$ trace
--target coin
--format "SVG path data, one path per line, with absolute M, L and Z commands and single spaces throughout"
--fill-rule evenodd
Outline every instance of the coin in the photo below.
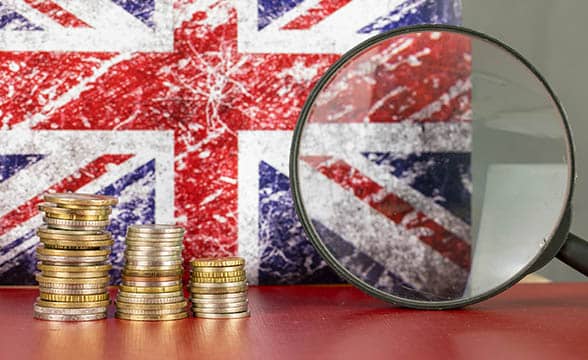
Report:
M 42 271 L 67 272 L 106 272 L 112 269 L 112 265 L 108 264 L 95 265 L 79 266 L 61 266 L 49 265 L 38 262 L 37 264 L 37 268 Z
M 140 241 L 143 240 L 150 241 L 154 240 L 161 241 L 179 241 L 183 239 L 183 233 L 150 233 L 138 232 L 128 231 L 125 238 L 130 238 L 135 239 Z
M 40 296 L 39 296 L 42 300 L 60 302 L 72 302 L 76 303 L 81 302 L 96 302 L 110 299 L 108 293 L 88 295 L 72 295 L 52 294 L 40 292 Z
M 199 308 L 212 309 L 222 309 L 238 307 L 248 306 L 248 301 L 246 298 L 245 300 L 229 302 L 207 302 L 193 301 L 193 307 Z
M 182 296 L 183 298 L 183 291 L 179 290 L 179 291 L 172 292 L 158 293 L 146 293 L 128 292 L 121 290 L 119 290 L 118 295 L 119 297 L 132 298 L 144 298 L 142 299 L 148 298 L 152 299 L 157 298 L 166 298 Z
M 146 257 L 181 257 L 181 247 L 177 250 L 172 251 L 148 250 L 139 250 L 131 249 L 127 248 L 127 250 L 123 253 L 128 257 L 135 257 L 139 258 Z
M 245 278 L 245 271 L 241 270 L 240 271 L 222 272 L 202 272 L 194 270 L 191 276 L 194 278 Z
M 160 321 L 177 320 L 186 318 L 189 315 L 184 311 L 179 313 L 174 314 L 154 315 L 139 315 L 127 314 L 116 312 L 115 315 L 116 318 L 124 320 L 149 321 Z
M 117 311 L 120 309 L 139 309 L 152 311 L 155 310 L 166 310 L 173 309 L 177 310 L 179 309 L 184 310 L 187 306 L 187 301 L 183 299 L 179 302 L 163 304 L 145 304 L 127 303 L 118 299 L 116 300 Z
M 215 258 L 210 257 L 206 258 L 195 259 L 190 262 L 193 267 L 220 267 L 237 266 L 241 266 L 245 264 L 245 260 L 240 257 L 235 257 Z
M 156 282 L 175 281 L 179 281 L 182 279 L 180 276 L 176 276 L 154 277 L 149 277 L 129 276 L 123 275 L 122 277 L 122 281 L 126 283 L 126 282 L 130 282 L 134 281 L 139 282 L 149 282 L 151 281 Z
M 182 251 L 183 247 L 181 242 L 151 242 L 145 241 L 125 240 L 125 242 L 127 249 L 131 249 L 139 251 L 143 249 L 148 250 L 175 251 Z
M 110 250 L 105 249 L 89 250 L 70 250 L 52 249 L 46 248 L 43 246 L 39 246 L 36 250 L 37 254 L 45 255 L 50 256 L 68 256 L 79 257 L 102 256 L 107 256 L 110 254 Z
M 88 249 L 108 247 L 113 245 L 113 240 L 93 241 L 87 241 L 65 240 L 59 240 L 47 239 L 40 237 L 41 242 L 48 248 L 63 249 Z
M 197 300 L 210 301 L 216 301 L 233 300 L 240 301 L 237 299 L 247 299 L 247 291 L 243 291 L 245 292 L 230 293 L 220 294 L 194 294 L 191 296 Z
M 217 267 L 203 267 L 199 266 L 197 267 L 193 267 L 192 272 L 205 273 L 229 273 L 239 271 L 244 271 L 244 266 L 242 265 L 238 265 L 240 266 Z
M 120 292 L 117 297 L 116 303 L 121 302 L 129 304 L 167 304 L 176 303 L 184 300 L 183 295 L 180 295 L 168 297 L 129 297 L 122 295 Z M 168 295 L 168 293 L 165 294 Z
M 125 264 L 124 271 L 126 272 L 131 271 L 138 272 L 142 271 L 147 272 L 151 271 L 156 272 L 170 272 L 174 271 L 178 272 L 179 270 L 180 274 L 183 270 L 183 269 L 182 265 L 151 266 L 147 266 L 139 265 L 141 266 Z
M 94 314 L 75 315 L 55 314 L 51 314 L 34 312 L 34 318 L 42 320 L 59 321 L 90 321 L 104 319 L 108 316 L 106 312 Z
M 232 319 L 245 318 L 250 316 L 250 311 L 248 310 L 243 312 L 237 313 L 230 313 L 222 314 L 206 313 L 194 312 L 195 317 L 210 319 Z
M 43 220 L 48 226 L 48 228 L 54 229 L 73 230 L 84 230 L 82 231 L 102 230 L 110 224 L 108 220 L 97 221 L 77 220 L 57 219 L 44 217 Z
M 74 295 L 82 295 L 97 294 L 104 293 L 108 291 L 107 287 L 98 288 L 80 289 L 56 288 L 40 286 L 39 289 L 40 292 L 51 294 Z
M 110 274 L 107 272 L 56 272 L 42 271 L 43 275 L 47 278 L 79 278 L 77 279 L 85 278 L 83 279 L 92 278 L 99 278 L 104 277 Z
M 125 264 L 127 266 L 130 268 L 146 267 L 149 268 L 160 267 L 179 266 L 183 265 L 181 260 L 171 260 L 167 261 L 151 260 L 144 261 L 140 260 L 128 259 L 127 257 Z
M 34 311 L 40 313 L 52 314 L 59 315 L 78 315 L 91 314 L 102 313 L 107 311 L 107 307 L 102 307 L 80 308 L 60 308 L 48 307 L 42 306 L 36 303 L 34 305 Z
M 42 283 L 51 283 L 74 284 L 81 284 L 83 285 L 109 283 L 110 278 L 107 276 L 101 278 L 83 279 L 68 279 L 48 278 L 40 274 L 36 274 L 36 278 L 37 282 Z
M 92 234 L 83 234 L 77 235 L 72 233 L 70 234 L 56 234 L 44 232 L 38 230 L 37 234 L 41 239 L 54 240 L 77 241 L 81 242 L 90 241 L 99 241 L 110 240 L 113 238 L 109 232 L 103 231 L 100 232 L 96 231 Z M 57 230 L 60 231 L 68 231 L 66 230 Z
M 146 287 L 168 286 L 179 286 L 183 285 L 181 280 L 163 281 L 133 281 L 123 280 L 123 284 L 127 286 Z
M 183 268 L 179 267 L 173 267 L 175 268 L 163 270 L 159 269 L 147 269 L 147 270 L 139 268 L 140 269 L 133 269 L 123 268 L 123 276 L 135 276 L 144 277 L 155 276 L 153 277 L 166 276 L 181 275 L 183 272 Z
M 44 200 L 48 202 L 56 204 L 65 206 L 69 205 L 86 206 L 94 206 L 99 207 L 116 205 L 118 201 L 116 197 L 101 195 L 92 194 L 76 193 L 49 193 L 44 195 Z
M 182 313 L 186 313 L 186 309 L 170 309 L 150 310 L 146 310 L 138 308 L 117 308 L 117 314 L 132 315 L 156 316 Z
M 238 297 L 224 298 L 205 298 L 197 296 L 199 295 L 218 295 L 216 294 L 193 294 L 189 299 L 194 303 L 220 304 L 224 304 L 231 303 L 247 301 L 247 293 L 230 293 L 228 294 L 217 294 L 220 295 L 231 295 L 238 294 Z
M 109 306 L 110 300 L 96 301 L 68 302 L 58 301 L 46 301 L 38 297 L 36 301 L 37 305 L 45 307 L 74 309 L 75 308 L 86 308 L 105 307 Z
M 162 293 L 178 291 L 182 289 L 182 285 L 164 286 L 146 287 L 134 286 L 120 285 L 119 287 L 121 291 L 127 292 L 144 293 Z
M 196 287 L 193 286 L 189 288 L 192 294 L 216 294 L 235 293 L 242 292 L 246 290 L 247 290 L 247 285 L 240 285 L 242 286 L 222 287 L 216 288 Z
M 107 220 L 111 212 L 111 208 L 93 209 L 71 209 L 60 207 L 54 204 L 50 203 L 42 203 L 38 205 L 40 211 L 44 212 L 47 217 L 53 218 L 75 220 Z
M 51 228 L 46 225 L 41 225 L 37 230 L 37 234 L 43 235 L 47 237 L 55 236 L 56 238 L 61 236 L 69 238 L 73 237 L 76 238 L 87 236 L 91 238 L 88 240 L 97 240 L 91 237 L 95 236 L 100 238 L 105 237 L 111 237 L 111 233 L 105 230 L 78 230 L 80 229 L 73 230 L 69 230 L 57 229 Z
M 205 314 L 203 313 L 212 314 L 217 314 L 236 313 L 243 312 L 248 310 L 248 305 L 243 305 L 245 306 L 223 307 L 205 307 L 193 306 L 192 309 L 193 312 L 198 313 Z
M 107 256 L 91 257 L 86 257 L 64 256 L 48 256 L 37 254 L 37 259 L 47 264 L 61 265 L 76 264 L 97 264 L 106 262 L 109 258 Z
M 198 277 L 192 276 L 191 278 L 191 282 L 194 283 L 228 283 L 235 282 L 246 281 L 246 277 L 243 275 L 244 276 L 232 277 L 221 278 L 203 277 Z
M 133 225 L 129 226 L 127 231 L 133 233 L 161 234 L 178 233 L 184 233 L 184 229 L 180 226 L 169 224 L 143 224 L 141 225 Z

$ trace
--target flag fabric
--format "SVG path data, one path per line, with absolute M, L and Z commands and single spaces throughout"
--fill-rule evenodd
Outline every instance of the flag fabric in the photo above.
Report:
M 314 83 L 343 52 L 372 35 L 401 26 L 422 23 L 459 23 L 461 12 L 459 0 L 259 0 L 255 1 L 193 0 L 109 0 L 85 1 L 40 0 L 0 0 L 0 199 L 0 284 L 34 284 L 36 235 L 35 228 L 43 222 L 37 206 L 46 191 L 79 191 L 119 196 L 121 202 L 113 211 L 111 230 L 115 238 L 112 256 L 114 284 L 120 280 L 124 234 L 129 223 L 178 223 L 186 228 L 183 258 L 240 254 L 247 259 L 249 281 L 254 284 L 340 282 L 311 246 L 294 211 L 287 170 L 290 140 L 299 112 Z M 402 116 L 416 116 L 440 98 L 432 98 L 411 107 Z M 438 94 L 449 94 L 456 85 L 449 80 L 441 82 Z M 375 163 L 398 161 L 376 153 L 367 155 Z M 403 160 L 402 167 L 427 160 L 417 157 Z M 421 45 L 404 49 L 407 56 L 423 50 Z M 424 180 L 413 185 L 430 197 Z

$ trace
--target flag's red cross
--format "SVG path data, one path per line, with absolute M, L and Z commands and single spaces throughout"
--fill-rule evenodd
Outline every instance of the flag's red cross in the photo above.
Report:
M 175 30 L 174 53 L 145 53 L 117 62 L 92 82 L 84 84 L 81 94 L 72 93 L 72 88 L 79 87 L 104 63 L 117 58 L 116 54 L 92 53 L 0 53 L 0 62 L 0 128 L 8 129 L 27 120 L 33 129 L 54 130 L 173 130 L 175 135 L 175 215 L 187 229 L 185 256 L 232 254 L 237 251 L 237 131 L 242 130 L 292 130 L 301 107 L 312 86 L 320 76 L 339 56 L 334 54 L 246 54 L 237 52 L 237 12 L 222 0 L 213 6 L 228 8 L 229 20 L 219 25 L 207 19 L 207 12 L 197 12 Z M 445 93 L 456 79 L 443 79 L 434 92 Z M 418 100 L 410 110 L 417 111 L 428 103 Z

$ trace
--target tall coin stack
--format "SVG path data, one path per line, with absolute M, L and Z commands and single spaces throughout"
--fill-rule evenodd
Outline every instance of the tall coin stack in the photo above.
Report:
M 192 268 L 191 273 L 191 284 L 190 289 L 193 314 L 197 317 L 219 319 L 241 318 L 248 317 L 250 314 L 248 307 L 248 299 L 247 295 L 248 287 L 244 266 L 245 260 L 239 257 L 228 257 L 224 258 L 205 258 L 193 260 L 191 263 Z
M 109 279 L 108 271 L 112 268 L 108 260 L 113 241 L 110 233 L 105 230 L 108 225 L 112 206 L 117 203 L 117 199 L 113 197 L 87 194 L 65 193 L 54 193 L 44 195 L 45 202 L 39 205 L 39 209 L 45 214 L 44 224 L 37 231 L 41 244 L 36 248 L 39 272 L 36 276 L 41 294 L 34 305 L 34 317 L 45 320 L 68 321 L 86 321 L 106 318 L 109 299 L 108 289 Z
M 116 317 L 121 319 L 147 321 L 175 320 L 187 317 L 187 302 L 183 296 L 182 275 L 183 271 L 182 246 L 184 231 L 182 227 L 171 225 L 164 225 L 153 224 L 149 225 L 131 225 L 127 231 L 125 257 L 126 261 L 123 271 L 122 280 L 116 302 Z

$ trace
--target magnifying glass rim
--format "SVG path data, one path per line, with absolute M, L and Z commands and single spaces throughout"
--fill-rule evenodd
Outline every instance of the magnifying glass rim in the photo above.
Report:
M 552 99 L 560 114 L 564 129 L 566 144 L 566 153 L 568 161 L 568 176 L 567 193 L 557 222 L 549 237 L 549 245 L 554 241 L 565 242 L 565 236 L 561 239 L 553 239 L 571 203 L 575 179 L 575 164 L 573 140 L 566 113 L 557 96 L 544 78 L 533 65 L 514 49 L 502 42 L 486 34 L 460 26 L 428 24 L 405 27 L 379 34 L 364 41 L 347 52 L 328 69 L 313 88 L 302 109 L 295 127 L 290 153 L 290 160 L 289 164 L 291 187 L 295 208 L 301 222 L 314 247 L 325 261 L 343 278 L 361 290 L 375 297 L 387 302 L 413 308 L 426 309 L 445 309 L 461 307 L 482 301 L 506 290 L 523 278 L 549 246 L 546 244 L 530 262 L 508 280 L 496 287 L 478 295 L 461 299 L 438 301 L 425 301 L 404 298 L 387 293 L 368 284 L 344 267 L 330 252 L 320 238 L 306 213 L 300 190 L 298 163 L 299 148 L 302 134 L 310 112 L 318 95 L 332 78 L 350 60 L 363 51 L 387 39 L 401 35 L 427 31 L 437 31 L 452 32 L 478 38 L 495 45 L 509 53 L 526 66 L 541 83 Z

